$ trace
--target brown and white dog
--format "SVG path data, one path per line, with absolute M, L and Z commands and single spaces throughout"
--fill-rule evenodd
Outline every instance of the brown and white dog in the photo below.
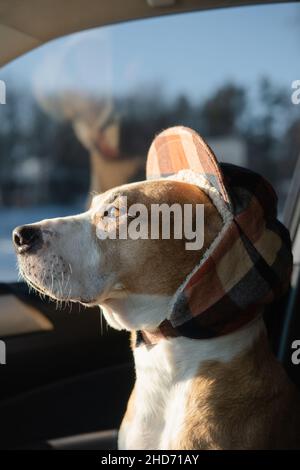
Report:
M 206 192 L 196 185 L 170 179 L 162 179 L 125 185 L 95 196 L 88 211 L 77 216 L 45 220 L 35 224 L 16 228 L 13 237 L 21 273 L 29 284 L 39 291 L 59 300 L 80 302 L 86 305 L 100 305 L 107 321 L 113 328 L 131 331 L 136 371 L 136 381 L 119 433 L 119 449 L 261 449 L 295 448 L 300 447 L 299 419 L 300 409 L 298 393 L 271 352 L 261 315 L 231 333 L 206 339 L 194 339 L 183 336 L 163 337 L 153 345 L 144 341 L 136 346 L 136 331 L 143 331 L 144 337 L 151 336 L 167 318 L 169 305 L 178 289 L 220 232 L 223 222 L 221 215 Z M 97 226 L 105 212 L 119 229 L 121 222 L 120 201 L 126 195 L 129 204 L 142 203 L 150 210 L 152 204 L 204 204 L 205 223 L 204 244 L 201 249 L 186 251 L 184 239 L 98 239 Z

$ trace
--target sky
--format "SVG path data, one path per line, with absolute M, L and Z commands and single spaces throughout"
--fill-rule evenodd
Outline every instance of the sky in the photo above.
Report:
M 266 76 L 272 78 L 275 83 L 290 89 L 292 81 L 300 78 L 299 46 L 300 42 L 300 3 L 232 8 L 168 16 L 147 20 L 139 20 L 95 29 L 67 36 L 51 42 L 27 54 L 0 70 L 0 79 L 6 80 L 8 89 L 11 83 L 32 87 L 37 95 L 71 88 L 105 94 L 121 95 L 138 91 L 143 92 L 150 87 L 161 87 L 166 96 L 174 97 L 179 93 L 184 93 L 192 99 L 198 100 L 210 95 L 213 91 L 226 82 L 231 81 L 245 85 L 251 89 L 259 77 Z

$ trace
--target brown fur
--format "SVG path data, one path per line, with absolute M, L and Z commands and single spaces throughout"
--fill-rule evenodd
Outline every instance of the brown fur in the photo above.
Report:
M 184 430 L 177 441 L 173 443 L 173 449 L 277 449 L 300 448 L 300 405 L 299 394 L 294 386 L 288 379 L 284 370 L 271 353 L 266 336 L 262 335 L 251 349 L 228 363 L 213 361 L 209 361 L 202 365 L 198 375 L 194 380 L 187 402 Z
M 116 267 L 112 269 L 119 274 L 119 280 L 127 291 L 132 293 L 172 295 L 199 261 L 203 252 L 209 246 L 220 230 L 222 225 L 221 217 L 207 195 L 197 187 L 183 182 L 163 181 L 154 181 L 146 183 L 140 183 L 133 186 L 124 186 L 101 196 L 104 202 L 108 196 L 110 202 L 115 198 L 113 206 L 118 206 L 118 196 L 127 196 L 129 206 L 137 202 L 146 205 L 149 210 L 151 204 L 165 203 L 170 204 L 177 203 L 181 205 L 190 203 L 197 204 L 205 204 L 204 214 L 205 220 L 205 230 L 204 245 L 201 250 L 186 250 L 184 246 L 186 239 L 178 240 L 173 239 L 165 240 L 161 238 L 157 240 L 150 239 L 144 240 L 110 240 L 98 241 L 102 246 L 102 251 L 107 258 L 107 265 Z M 98 219 L 96 214 L 94 223 L 96 226 Z M 97 200 L 94 204 L 98 204 Z M 154 275 L 148 273 L 156 273 Z

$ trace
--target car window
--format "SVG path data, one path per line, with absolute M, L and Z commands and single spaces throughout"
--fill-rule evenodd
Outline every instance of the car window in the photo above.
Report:
M 296 160 L 300 150 L 300 107 L 297 81 L 299 77 L 300 4 L 276 4 L 181 14 L 114 25 L 73 34 L 51 42 L 23 56 L 1 69 L 0 140 L 0 282 L 17 281 L 18 275 L 11 240 L 11 231 L 15 226 L 51 217 L 77 213 L 87 207 L 92 194 L 126 182 L 144 178 L 144 169 L 147 150 L 155 134 L 168 126 L 182 124 L 195 128 L 206 138 L 221 160 L 243 165 L 261 173 L 272 182 L 278 192 L 280 215 L 283 209 Z

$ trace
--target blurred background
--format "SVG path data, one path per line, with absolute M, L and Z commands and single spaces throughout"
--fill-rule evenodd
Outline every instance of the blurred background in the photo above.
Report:
M 67 215 L 85 210 L 92 194 L 126 182 L 143 179 L 147 150 L 156 133 L 172 125 L 182 124 L 194 128 L 206 138 L 220 159 L 248 167 L 261 173 L 272 182 L 279 196 L 279 212 L 283 209 L 295 163 L 300 150 L 300 105 L 291 104 L 292 82 L 299 79 L 300 4 L 273 4 L 184 14 L 130 22 L 81 32 L 51 42 L 21 57 L 0 70 L 0 79 L 6 82 L 6 105 L 0 105 L 0 282 L 17 280 L 16 264 L 11 242 L 11 231 L 15 226 L 51 217 Z

